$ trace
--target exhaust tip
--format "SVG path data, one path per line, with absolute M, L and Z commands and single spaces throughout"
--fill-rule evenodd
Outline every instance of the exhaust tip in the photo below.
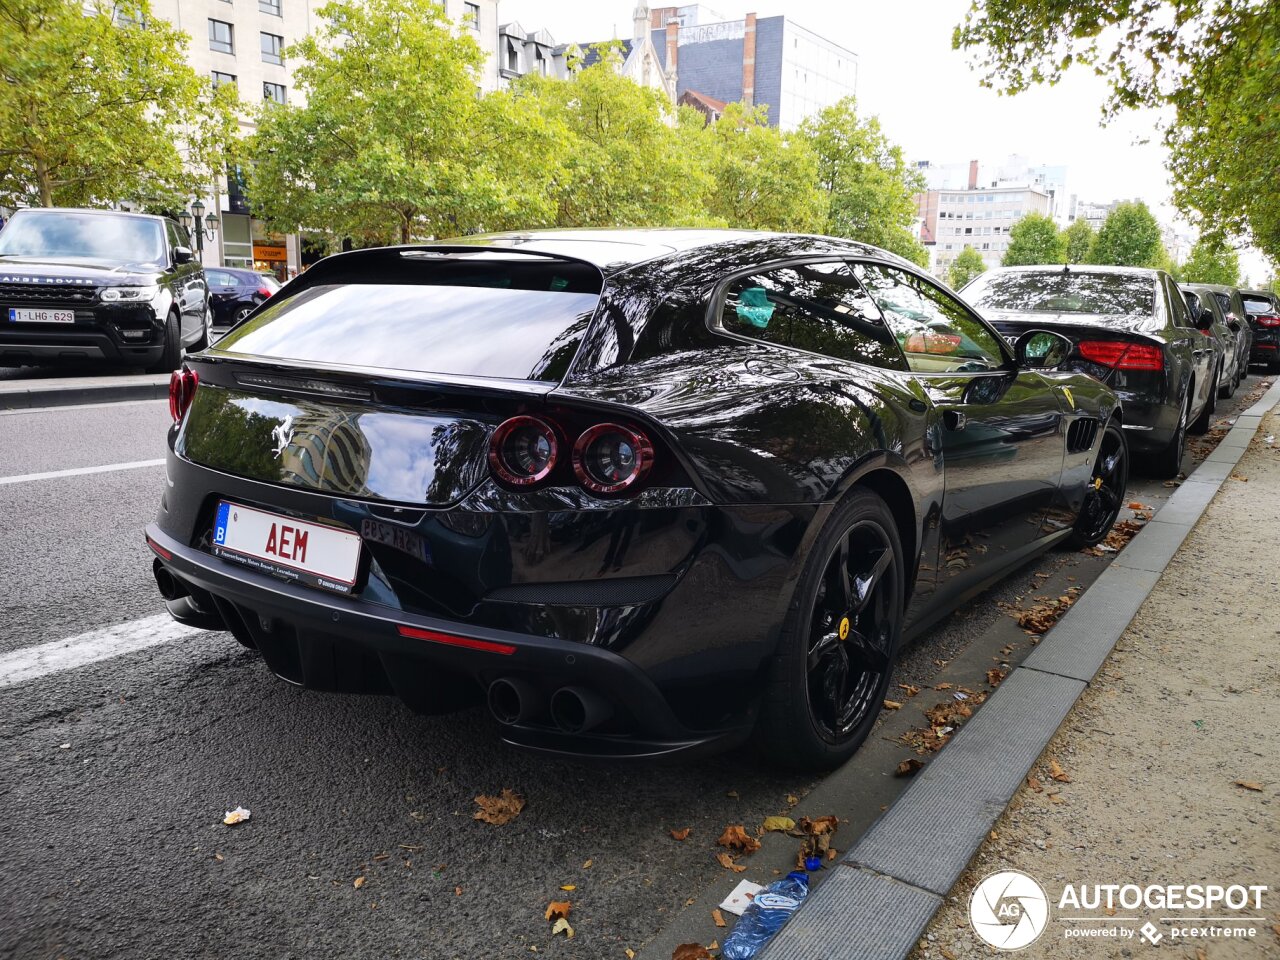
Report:
M 567 733 L 577 734 L 587 732 L 609 719 L 613 713 L 612 705 L 592 691 L 576 687 L 565 687 L 555 692 L 552 697 L 550 707 L 552 720 L 558 728 Z
M 487 700 L 490 711 L 499 722 L 505 725 L 511 725 L 531 720 L 538 709 L 538 693 L 527 681 L 514 678 L 501 678 L 491 683 L 488 689 Z
M 158 558 L 153 563 L 153 574 L 160 594 L 167 601 L 176 600 L 187 595 L 188 591 L 181 581 L 174 577 Z

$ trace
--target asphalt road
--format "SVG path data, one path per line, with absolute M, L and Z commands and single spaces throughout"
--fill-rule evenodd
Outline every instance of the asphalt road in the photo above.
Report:
M 0 958 L 266 957 L 624 957 L 626 948 L 666 960 L 673 942 L 716 937 L 709 910 L 741 878 L 716 864 L 714 840 L 727 823 L 754 825 L 771 814 L 836 814 L 846 820 L 835 844 L 844 850 L 905 784 L 891 769 L 910 753 L 894 740 L 932 699 L 891 713 L 855 760 L 822 783 L 764 770 L 746 750 L 696 764 L 611 766 L 548 760 L 501 746 L 492 721 L 480 710 L 444 717 L 417 717 L 390 699 L 311 694 L 280 682 L 227 634 L 174 631 L 168 642 L 0 689 Z M 8 478 L 162 458 L 167 409 L 161 400 L 0 415 L 0 654 L 149 618 L 161 613 L 140 528 L 153 514 L 164 475 L 160 466 L 8 482 Z M 1031 644 L 997 603 L 1092 582 L 1107 560 L 1058 551 L 1019 571 L 957 613 L 904 654 L 896 681 L 978 683 L 993 661 L 1018 662 Z M 499 828 L 473 820 L 473 797 L 507 788 L 520 792 L 528 803 L 517 820 Z M 766 882 L 794 856 L 795 841 L 772 834 L 741 877 Z M 552 899 L 571 899 L 575 939 L 553 938 L 542 911 Z M 1158 481 L 1137 479 L 1130 497 L 1157 507 L 1171 491 Z M 252 810 L 252 819 L 232 829 L 221 824 L 223 813 L 239 804 Z M 1229 417 L 1260 384 L 1255 376 L 1218 413 Z M 678 844 L 666 831 L 691 826 L 690 839 Z

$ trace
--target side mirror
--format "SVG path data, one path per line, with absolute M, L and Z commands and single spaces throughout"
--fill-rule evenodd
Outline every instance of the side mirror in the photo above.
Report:
M 1212 328 L 1214 321 L 1214 316 L 1210 310 L 1201 307 L 1197 315 L 1194 315 L 1194 325 L 1197 330 L 1202 331 L 1206 331 Z
M 194 258 L 192 250 L 184 246 L 176 246 L 173 250 L 174 262 L 179 265 L 184 264 L 191 263 Z
M 1050 331 L 1040 330 L 1031 330 L 1021 335 L 1014 344 L 1015 357 L 1019 366 L 1030 369 L 1055 369 L 1063 364 L 1074 349 L 1073 342 L 1066 337 Z

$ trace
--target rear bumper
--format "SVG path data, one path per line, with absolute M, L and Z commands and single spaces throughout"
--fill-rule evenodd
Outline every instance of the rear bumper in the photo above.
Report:
M 1253 330 L 1253 340 L 1250 352 L 1250 362 L 1257 363 L 1267 363 L 1280 362 L 1280 328 L 1264 328 L 1260 327 Z
M 500 727 L 502 739 L 514 745 L 546 752 L 596 758 L 656 757 L 719 751 L 743 740 L 749 733 L 755 712 L 747 712 L 730 725 L 712 730 L 690 730 L 679 721 L 667 700 L 645 671 L 621 655 L 582 643 L 469 625 L 413 614 L 277 580 L 268 575 L 230 565 L 202 551 L 185 547 L 152 523 L 145 532 L 159 565 L 187 591 L 203 615 L 192 623 L 203 628 L 226 626 L 243 644 L 257 648 L 273 671 L 288 682 L 319 690 L 394 694 L 422 712 L 443 712 L 477 699 L 494 679 L 515 678 L 529 684 L 547 704 L 553 691 L 569 685 L 595 692 L 615 707 L 615 719 L 598 731 L 571 734 L 557 729 L 541 713 L 531 722 Z

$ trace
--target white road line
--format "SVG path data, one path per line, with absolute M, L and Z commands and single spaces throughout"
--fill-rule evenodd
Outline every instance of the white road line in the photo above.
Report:
M 0 485 L 14 484 L 19 483 L 95 474 L 152 467 L 164 465 L 165 459 L 120 463 L 89 467 L 75 468 L 57 471 L 0 477 Z
M 23 684 L 47 675 L 72 669 L 182 638 L 201 631 L 175 622 L 168 614 L 160 614 L 52 642 L 22 648 L 0 656 L 0 688 Z

